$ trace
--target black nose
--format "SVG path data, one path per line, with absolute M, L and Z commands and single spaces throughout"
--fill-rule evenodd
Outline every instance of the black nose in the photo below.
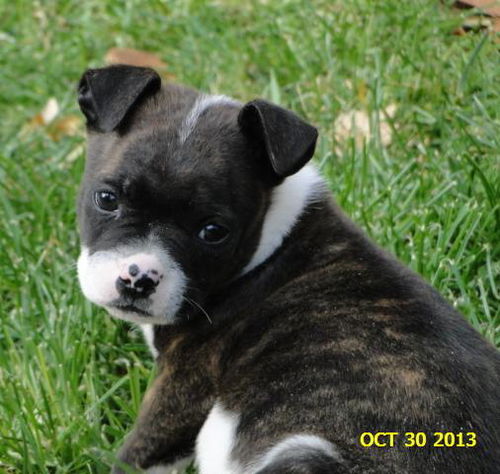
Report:
M 118 277 L 116 283 L 116 287 L 119 293 L 123 296 L 127 296 L 131 297 L 135 299 L 140 298 L 144 298 L 148 297 L 155 292 L 155 289 L 158 283 L 153 280 L 147 274 L 143 274 L 138 278 L 133 279 Z M 130 272 L 131 274 L 134 272 Z

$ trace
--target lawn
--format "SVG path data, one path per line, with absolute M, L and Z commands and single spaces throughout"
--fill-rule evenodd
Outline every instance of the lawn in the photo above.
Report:
M 75 217 L 75 199 L 84 163 L 84 130 L 81 122 L 76 123 L 75 86 L 84 68 L 103 65 L 106 52 L 114 45 L 152 51 L 167 63 L 166 77 L 207 91 L 227 94 L 244 101 L 261 96 L 290 107 L 319 127 L 321 138 L 315 157 L 341 206 L 367 233 L 431 282 L 489 340 L 500 346 L 499 278 L 500 274 L 500 104 L 498 43 L 481 33 L 459 36 L 450 34 L 467 12 L 457 13 L 438 0 L 373 2 L 369 0 L 203 1 L 74 0 L 20 1 L 0 2 L 0 144 L 0 472 L 49 473 L 108 472 L 115 451 L 135 419 L 142 395 L 153 374 L 153 365 L 138 330 L 116 321 L 84 300 L 77 285 L 75 262 L 79 248 Z M 370 121 L 371 133 L 363 139 L 339 135 L 338 118 L 355 110 Z M 61 108 L 56 120 L 45 127 L 36 117 L 52 96 Z M 76 129 L 64 126 L 71 120 Z

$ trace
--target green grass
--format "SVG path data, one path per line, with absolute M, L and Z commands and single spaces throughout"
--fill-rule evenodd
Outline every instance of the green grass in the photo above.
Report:
M 74 203 L 84 160 L 83 132 L 54 141 L 44 126 L 29 130 L 24 127 L 52 96 L 61 103 L 61 116 L 76 114 L 75 84 L 85 67 L 102 65 L 105 52 L 112 46 L 128 46 L 157 52 L 179 82 L 246 100 L 262 95 L 292 108 L 320 127 L 321 137 L 316 157 L 340 204 L 371 236 L 435 285 L 489 340 L 500 346 L 499 276 L 500 204 L 500 115 L 498 44 L 480 35 L 457 37 L 449 34 L 461 20 L 438 1 L 275 1 L 150 1 L 29 1 L 0 2 L 0 102 L 2 123 L 0 133 L 0 471 L 35 473 L 107 472 L 116 449 L 135 418 L 143 392 L 153 375 L 152 364 L 138 332 L 85 302 L 76 283 L 75 261 L 78 251 Z M 360 146 L 349 140 L 337 144 L 332 126 L 338 114 L 353 109 L 366 110 L 376 131 L 385 107 L 393 102 L 399 109 L 390 121 L 393 132 L 392 144 L 384 147 L 376 134 Z

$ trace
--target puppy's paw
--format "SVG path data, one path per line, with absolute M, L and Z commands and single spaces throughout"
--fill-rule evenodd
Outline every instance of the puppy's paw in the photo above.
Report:
M 112 469 L 111 474 L 136 474 L 140 473 L 147 474 L 180 474 L 184 473 L 186 468 L 193 462 L 193 455 L 178 458 L 172 462 L 157 464 L 152 465 L 152 459 L 158 459 L 158 456 L 150 457 L 146 455 L 147 450 L 142 446 L 134 445 L 129 439 L 119 451 L 116 457 L 117 460 Z
M 125 463 L 118 462 L 113 465 L 111 470 L 111 474 L 134 474 L 140 472 L 131 466 L 127 466 Z
M 143 470 L 138 470 L 129 465 L 123 464 L 121 461 L 119 464 L 115 464 L 112 469 L 111 474 L 125 474 L 138 473 L 140 472 L 144 474 L 183 474 L 192 461 L 192 457 L 181 460 L 172 464 L 166 465 L 155 465 Z
M 129 443 L 125 443 L 118 452 L 116 456 L 116 461 L 112 467 L 111 474 L 135 474 L 143 472 L 140 468 L 139 460 L 135 449 Z
M 139 471 L 131 466 L 120 462 L 114 464 L 111 470 L 111 474 L 136 474 L 141 471 Z

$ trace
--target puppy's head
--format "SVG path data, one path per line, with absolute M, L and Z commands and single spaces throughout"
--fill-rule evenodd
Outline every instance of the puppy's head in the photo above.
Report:
M 185 316 L 192 310 L 200 310 L 206 298 L 258 263 L 255 259 L 261 245 L 263 222 L 271 202 L 273 190 L 301 168 L 313 155 L 317 134 L 316 130 L 289 111 L 261 100 L 255 100 L 244 105 L 227 97 L 205 95 L 181 86 L 163 85 L 157 73 L 149 69 L 123 65 L 86 71 L 79 84 L 79 105 L 87 119 L 88 154 L 78 209 L 82 248 L 78 264 L 78 273 L 84 295 L 119 318 L 142 323 L 167 324 Z

